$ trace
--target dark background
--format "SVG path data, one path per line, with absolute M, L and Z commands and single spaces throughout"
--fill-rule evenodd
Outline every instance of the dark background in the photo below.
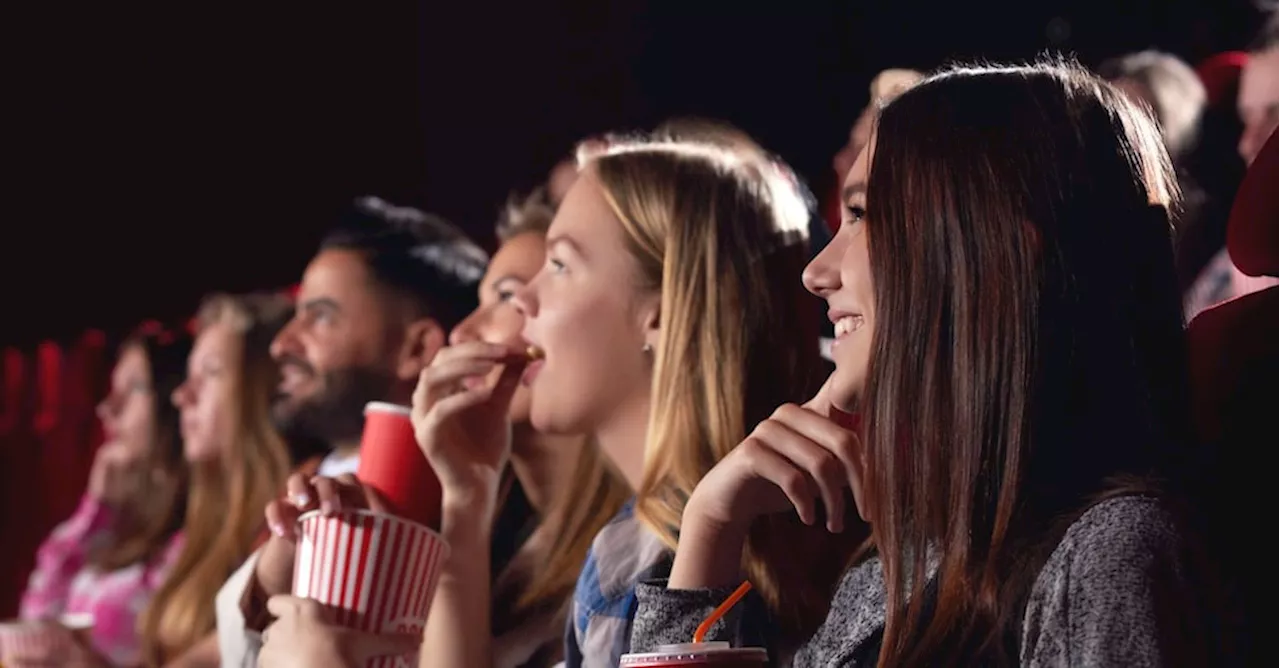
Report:
M 830 156 L 844 141 L 874 72 L 889 66 L 931 67 L 950 59 L 1027 59 L 1048 48 L 1074 53 L 1089 66 L 1106 56 L 1156 45 L 1192 61 L 1242 45 L 1255 29 L 1257 10 L 1246 0 L 1133 0 L 993 2 L 608 0 L 501 3 L 243 2 L 57 6 L 7 11 L 5 41 L 14 48 L 4 101 L 8 119 L 3 150 L 10 175 L 0 246 L 0 344 L 20 344 L 72 335 L 87 327 L 125 328 L 148 316 L 172 320 L 190 314 L 202 293 L 283 287 L 296 281 L 318 238 L 338 209 L 354 195 L 373 193 L 443 213 L 488 243 L 494 214 L 510 189 L 532 186 L 582 136 L 607 129 L 648 127 L 673 114 L 703 114 L 732 120 L 785 157 L 820 190 L 830 182 Z

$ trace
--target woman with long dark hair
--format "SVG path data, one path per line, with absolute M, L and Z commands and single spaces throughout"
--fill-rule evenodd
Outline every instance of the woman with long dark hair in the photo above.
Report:
M 872 526 L 872 537 L 842 578 L 822 628 L 797 646 L 770 646 L 773 660 L 807 666 L 1038 665 L 1206 665 L 1205 604 L 1170 491 L 1189 435 L 1184 331 L 1172 257 L 1169 213 L 1178 191 L 1157 125 L 1119 91 L 1075 66 L 1047 62 L 1034 66 L 958 68 L 930 77 L 885 106 L 872 139 L 845 179 L 843 223 L 834 240 L 806 269 L 805 286 L 827 301 L 836 332 L 835 370 L 818 396 L 804 406 L 783 405 L 702 479 L 685 506 L 677 554 L 667 586 L 641 586 L 633 650 L 688 640 L 706 613 L 740 582 L 743 541 L 759 518 L 791 513 L 838 533 L 855 510 Z M 756 642 L 740 633 L 753 612 L 738 610 L 710 636 Z

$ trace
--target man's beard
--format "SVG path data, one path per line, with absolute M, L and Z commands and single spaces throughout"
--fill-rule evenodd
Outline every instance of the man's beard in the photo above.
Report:
M 322 441 L 330 448 L 336 444 L 358 440 L 362 432 L 364 421 L 363 411 L 366 404 L 372 401 L 387 401 L 396 380 L 390 373 L 379 369 L 353 367 L 328 372 L 323 375 L 323 388 L 315 395 L 297 400 L 284 396 L 277 398 L 272 413 L 277 427 L 290 443 Z

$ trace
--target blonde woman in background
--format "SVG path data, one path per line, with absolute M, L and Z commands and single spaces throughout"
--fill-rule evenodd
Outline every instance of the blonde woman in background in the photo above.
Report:
M 414 419 L 420 443 L 443 483 L 445 512 L 441 531 L 453 550 L 443 572 L 423 637 L 422 665 L 439 666 L 550 667 L 562 658 L 564 625 L 577 576 L 595 534 L 611 519 L 631 493 L 624 482 L 581 435 L 546 435 L 535 430 L 529 422 L 532 393 L 514 369 L 505 376 L 493 354 L 524 352 L 526 345 L 521 336 L 525 318 L 510 302 L 538 273 L 546 258 L 546 234 L 555 212 L 531 200 L 520 207 L 511 207 L 497 232 L 502 245 L 492 259 L 480 288 L 480 306 L 451 332 L 450 343 L 424 372 L 414 398 Z M 537 515 L 514 559 L 490 585 L 491 519 L 502 505 L 501 481 L 508 462 Z M 495 389 L 484 402 L 467 406 L 441 399 L 458 383 Z
M 207 300 L 198 313 L 198 334 L 188 364 L 188 378 L 173 394 L 173 401 L 180 411 L 186 458 L 193 470 L 185 527 L 186 545 L 170 575 L 141 619 L 146 666 L 219 666 L 213 599 L 228 575 L 251 553 L 264 535 L 261 508 L 281 490 L 290 470 L 288 449 L 270 419 L 270 400 L 278 382 L 278 369 L 268 353 L 271 340 L 291 315 L 291 305 L 283 296 L 215 296 Z
M 1149 109 L 1158 123 L 1163 141 L 1176 167 L 1180 161 L 1196 144 L 1199 134 L 1201 117 L 1207 103 L 1206 90 L 1197 73 L 1185 62 L 1173 55 L 1153 50 L 1149 50 L 1126 55 L 1106 61 L 1098 69 L 1098 74 L 1117 87 L 1138 104 Z
M 880 109 L 891 100 L 923 79 L 923 73 L 908 69 L 886 69 L 877 74 L 870 84 L 869 101 L 851 128 L 848 141 L 833 158 L 832 165 L 837 177 L 837 184 L 841 183 L 871 136 L 875 117 Z

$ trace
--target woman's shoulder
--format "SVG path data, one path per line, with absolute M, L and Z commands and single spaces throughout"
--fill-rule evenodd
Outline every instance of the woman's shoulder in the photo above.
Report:
M 1168 502 L 1155 496 L 1125 494 L 1094 503 L 1070 524 L 1033 584 L 1024 618 L 1023 659 L 1029 665 L 1049 665 L 1061 660 L 1073 665 L 1128 665 L 1172 658 L 1170 647 L 1181 642 L 1189 652 L 1197 645 L 1195 613 L 1202 603 L 1187 551 L 1187 542 L 1176 513 Z M 1178 639 L 1176 628 L 1188 637 Z
M 1171 506 L 1163 499 L 1154 495 L 1133 494 L 1113 497 L 1097 502 L 1085 510 L 1067 529 L 1055 552 L 1075 552 L 1079 556 L 1093 558 L 1106 556 L 1094 553 L 1094 548 L 1110 547 L 1106 552 L 1114 553 L 1117 548 L 1139 549 L 1177 546 L 1181 539 L 1181 530 Z

